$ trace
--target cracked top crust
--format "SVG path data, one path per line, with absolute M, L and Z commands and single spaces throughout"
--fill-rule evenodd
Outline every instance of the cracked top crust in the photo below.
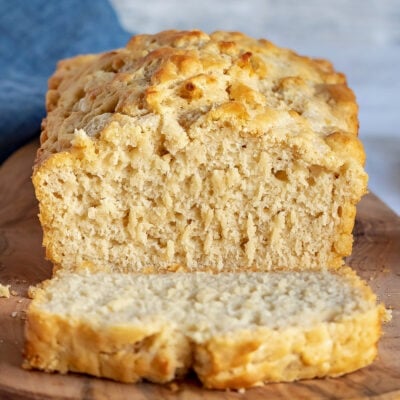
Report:
M 123 116 L 134 117 L 157 115 L 161 117 L 160 127 L 168 151 L 174 153 L 186 145 L 191 128 L 217 124 L 224 126 L 234 126 L 242 136 L 251 138 L 267 134 L 272 131 L 281 131 L 286 134 L 321 137 L 337 155 L 364 163 L 364 152 L 357 136 L 358 129 L 357 106 L 353 92 L 347 86 L 345 76 L 336 72 L 328 61 L 300 56 L 292 51 L 277 47 L 267 40 L 256 40 L 237 32 L 215 32 L 210 35 L 200 31 L 176 31 L 170 30 L 154 35 L 139 35 L 132 38 L 125 48 L 97 55 L 85 55 L 61 61 L 55 73 L 50 79 L 46 102 L 48 114 L 42 125 L 41 143 L 36 162 L 36 167 L 52 154 L 70 149 L 75 130 L 82 129 L 96 141 L 102 130 Z

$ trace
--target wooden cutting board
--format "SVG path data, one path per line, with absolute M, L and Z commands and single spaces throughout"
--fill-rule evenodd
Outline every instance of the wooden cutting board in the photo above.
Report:
M 354 251 L 349 263 L 373 288 L 385 304 L 393 310 L 393 321 L 384 327 L 384 336 L 380 343 L 379 358 L 369 367 L 343 377 L 334 379 L 316 379 L 287 384 L 269 384 L 260 388 L 249 389 L 243 393 L 231 391 L 212 391 L 202 389 L 194 378 L 167 387 L 150 383 L 124 384 L 77 374 L 63 375 L 21 370 L 25 311 L 28 304 L 27 287 L 51 276 L 51 265 L 44 260 L 44 252 L 41 246 L 41 230 L 37 217 L 38 211 L 30 179 L 32 163 L 37 145 L 36 141 L 25 146 L 4 163 L 0 170 L 0 283 L 11 284 L 13 295 L 8 299 L 0 298 L 0 399 L 80 399 L 84 400 L 101 399 L 115 400 L 120 399 L 185 399 L 189 400 L 208 399 L 220 400 L 237 399 L 360 399 L 390 400 L 400 399 L 400 218 L 372 194 L 365 196 L 359 206 L 355 230 L 355 240 Z

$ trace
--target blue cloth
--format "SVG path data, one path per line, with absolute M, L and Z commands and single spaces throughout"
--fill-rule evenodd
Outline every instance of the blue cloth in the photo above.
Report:
M 130 37 L 120 26 L 113 9 L 107 0 L 0 0 L 0 163 L 15 150 L 39 133 L 41 120 L 45 115 L 44 105 L 47 80 L 54 70 L 58 60 L 78 54 L 98 52 L 124 46 Z

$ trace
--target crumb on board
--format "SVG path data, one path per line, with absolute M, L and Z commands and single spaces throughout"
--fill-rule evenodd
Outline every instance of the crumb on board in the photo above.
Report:
M 0 284 L 0 297 L 9 298 L 10 296 L 10 285 L 6 285 Z
M 31 285 L 30 287 L 29 285 L 28 292 L 28 296 L 31 300 L 32 299 L 35 297 L 35 293 L 38 291 L 38 287 L 33 285 Z
M 175 382 L 173 382 L 169 384 L 168 387 L 172 392 L 177 392 L 179 389 L 179 385 Z
M 17 311 L 13 311 L 11 314 L 11 317 L 15 318 L 17 315 L 18 314 Z

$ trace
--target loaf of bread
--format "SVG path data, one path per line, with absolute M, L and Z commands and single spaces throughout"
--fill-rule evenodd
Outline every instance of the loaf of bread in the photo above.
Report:
M 377 352 L 377 342 L 381 333 L 381 322 L 387 317 L 383 305 L 377 305 L 374 293 L 347 267 L 337 271 L 265 272 L 223 273 L 215 274 L 202 272 L 192 273 L 138 274 L 73 272 L 62 271 L 36 291 L 35 298 L 30 306 L 27 323 L 26 366 L 64 373 L 68 371 L 82 372 L 126 382 L 135 382 L 142 379 L 163 383 L 185 374 L 192 367 L 207 388 L 245 388 L 266 382 L 289 381 L 305 378 L 342 375 L 371 363 Z
M 118 272 L 217 271 L 335 268 L 343 264 L 343 257 L 350 254 L 356 203 L 366 191 L 367 177 L 363 169 L 364 151 L 358 137 L 357 104 L 343 74 L 335 72 L 329 62 L 300 56 L 289 50 L 279 48 L 265 40 L 255 40 L 239 33 L 218 32 L 208 35 L 200 31 L 168 31 L 155 35 L 134 36 L 125 48 L 98 55 L 81 56 L 60 62 L 54 76 L 50 79 L 47 105 L 48 115 L 44 122 L 33 180 L 39 204 L 47 257 L 55 264 L 69 270 L 84 267 Z
M 304 378 L 338 376 L 369 364 L 375 358 L 383 320 L 389 318 L 382 304 L 378 306 L 371 290 L 347 267 L 343 267 L 343 257 L 351 253 L 355 206 L 367 188 L 363 147 L 358 138 L 357 104 L 343 74 L 337 73 L 328 61 L 303 57 L 264 40 L 255 40 L 239 33 L 218 32 L 208 35 L 200 31 L 168 31 L 153 35 L 137 35 L 122 49 L 98 55 L 81 56 L 62 61 L 50 81 L 40 146 L 34 168 L 33 181 L 39 204 L 47 257 L 56 265 L 54 277 L 37 289 L 29 309 L 26 330 L 25 367 L 60 372 L 75 371 L 125 382 L 139 381 L 168 382 L 193 369 L 207 388 L 244 388 L 268 382 L 291 381 Z

